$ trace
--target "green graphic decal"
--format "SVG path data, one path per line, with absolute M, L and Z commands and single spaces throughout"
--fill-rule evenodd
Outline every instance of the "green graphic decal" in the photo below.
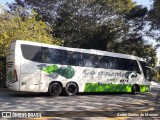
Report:
M 148 85 L 140 85 L 140 92 L 149 92 L 150 90 L 150 86 Z
M 52 65 L 42 68 L 42 71 L 46 72 L 50 74 L 53 74 L 54 78 L 56 75 L 60 75 L 68 79 L 72 78 L 73 77 L 75 73 L 74 69 L 70 66 L 62 67 L 58 68 L 58 66 L 56 65 Z
M 49 66 L 48 66 L 44 68 L 42 68 L 42 71 L 46 72 L 50 74 L 53 74 L 54 73 L 59 69 L 57 65 L 51 65 Z
M 8 75 L 7 76 L 9 81 L 12 81 L 13 77 L 13 75 L 12 71 L 9 71 Z
M 125 84 L 104 84 L 90 83 L 86 83 L 85 86 L 84 92 L 131 92 L 132 88 L 133 85 Z M 150 90 L 150 86 L 148 85 L 139 85 L 140 87 L 140 92 L 149 92 Z
M 73 68 L 71 66 L 67 66 L 65 67 L 61 67 L 57 72 L 58 74 L 68 79 L 72 78 L 73 77 L 75 72 Z
M 101 84 L 91 83 L 87 83 L 86 85 L 85 83 L 85 88 L 84 92 L 131 92 L 132 88 L 132 85 L 122 84 Z
M 130 72 L 126 72 L 125 75 L 125 76 L 128 80 L 130 78 L 128 77 L 135 78 L 137 77 L 137 73 Z

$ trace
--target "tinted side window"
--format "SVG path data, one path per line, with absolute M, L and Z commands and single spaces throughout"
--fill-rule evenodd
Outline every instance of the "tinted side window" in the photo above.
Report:
M 68 53 L 66 50 L 58 50 L 59 58 L 60 59 L 58 59 L 60 64 L 68 65 L 69 64 Z
M 127 65 L 129 71 L 135 71 L 139 73 L 140 73 L 140 70 L 138 64 L 136 60 L 128 60 Z
M 98 65 L 99 68 L 114 69 L 120 70 L 135 71 L 139 73 L 140 73 L 139 67 L 137 61 L 135 60 L 126 59 L 113 57 L 108 56 L 105 56 L 101 57 L 101 58 Z
M 63 50 L 57 49 L 48 48 L 49 53 L 48 58 L 49 56 L 49 61 L 45 61 L 48 63 L 57 64 L 68 64 L 68 55 L 67 51 Z
M 78 53 L 77 51 L 77 53 L 79 57 L 78 62 L 79 62 L 78 66 L 84 66 L 84 62 L 83 53 Z
M 29 45 L 22 44 L 21 47 L 23 57 L 26 59 L 37 62 L 42 62 L 41 59 L 41 47 L 37 46 Z
M 89 54 L 85 53 L 83 55 L 83 66 L 86 67 L 96 67 L 97 65 L 97 56 L 93 54 Z
M 21 44 L 22 53 L 24 58 L 35 62 L 39 62 L 55 64 L 69 65 L 80 66 L 97 68 L 114 69 L 120 70 L 135 71 L 139 73 L 140 73 L 139 67 L 137 61 L 135 60 L 126 59 L 113 57 L 107 56 L 103 56 L 91 54 L 75 52 L 63 50 L 37 46 Z M 143 62 L 140 62 L 141 65 L 145 75 L 146 76 L 145 66 L 147 66 L 147 63 Z
M 103 56 L 98 56 L 100 55 L 96 56 L 96 61 L 95 62 L 96 68 L 104 68 L 103 63 L 102 65 L 102 60 Z
M 41 58 L 43 63 L 50 63 L 51 59 L 50 58 L 49 49 L 46 47 L 41 47 L 42 57 Z
M 126 59 L 122 58 L 118 58 L 118 68 L 117 69 L 122 70 L 133 71 L 137 71 L 135 72 L 140 73 L 140 71 L 137 61 L 135 60 Z
M 100 61 L 99 59 L 99 63 L 98 67 L 102 68 L 111 69 L 116 69 L 117 67 L 117 62 L 116 58 L 107 56 L 104 56 L 100 58 L 99 56 Z
M 79 66 L 79 60 L 80 62 L 79 54 L 76 52 L 68 51 L 67 54 L 68 52 L 68 56 L 66 56 L 67 61 L 69 65 L 78 66 Z
M 92 61 L 88 58 L 91 57 L 87 54 L 83 54 L 83 64 L 84 62 L 83 66 L 86 67 L 92 67 Z

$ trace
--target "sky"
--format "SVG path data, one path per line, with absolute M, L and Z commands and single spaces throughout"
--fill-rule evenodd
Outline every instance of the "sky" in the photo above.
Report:
M 4 4 L 8 2 L 9 3 L 10 3 L 14 1 L 15 0 L 0 0 L 0 4 L 2 5 L 6 5 Z
M 149 8 L 150 8 L 150 4 L 152 4 L 152 0 L 133 0 L 131 1 L 136 2 L 136 4 L 145 6 Z
M 136 4 L 145 6 L 149 8 L 150 8 L 151 3 L 152 5 L 152 0 L 134 0 L 132 1 L 137 3 Z M 4 4 L 8 2 L 9 3 L 10 3 L 14 1 L 15 0 L 0 0 L 0 4 L 2 5 L 6 5 Z M 157 51 L 157 56 L 160 57 L 160 47 Z M 153 41 L 151 40 L 150 40 L 151 42 Z M 155 44 L 155 42 L 152 43 Z
M 149 8 L 152 7 L 150 5 L 152 4 L 152 0 L 134 0 L 132 1 L 136 2 L 136 4 L 145 6 Z M 157 51 L 157 57 L 159 57 L 160 59 L 160 47 Z M 152 43 L 155 44 L 155 42 Z M 151 39 L 151 41 L 152 41 L 152 40 Z

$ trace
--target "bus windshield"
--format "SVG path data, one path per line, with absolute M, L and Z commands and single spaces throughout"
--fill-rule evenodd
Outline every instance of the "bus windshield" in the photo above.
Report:
M 141 66 L 144 74 L 145 79 L 148 79 L 146 80 L 151 81 L 152 76 L 151 75 L 151 69 L 147 66 L 149 66 L 148 63 L 144 62 L 142 62 L 140 61 Z

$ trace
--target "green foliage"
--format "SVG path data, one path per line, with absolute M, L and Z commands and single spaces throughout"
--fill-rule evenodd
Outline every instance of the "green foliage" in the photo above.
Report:
M 141 6 L 137 6 L 139 5 L 135 6 L 129 11 L 128 11 L 126 15 L 127 19 L 133 20 L 134 19 L 138 18 L 142 18 L 147 14 L 148 10 L 145 6 L 144 8 Z
M 52 36 L 64 40 L 64 46 L 91 49 L 95 49 L 104 50 L 136 55 L 147 59 L 148 62 L 154 67 L 155 61 L 155 49 L 144 41 L 143 36 L 141 32 L 144 28 L 146 21 L 146 16 L 148 12 L 147 8 L 140 6 L 135 5 L 131 0 L 53 0 L 39 0 L 35 1 L 31 0 L 15 0 L 15 3 L 10 5 L 10 12 L 13 13 L 15 8 L 23 7 L 35 10 L 38 14 L 36 18 L 46 22 L 52 27 Z
M 0 71 L 3 67 L 4 69 L 4 62 L 2 61 L 0 61 Z
M 156 71 L 153 77 L 153 80 L 158 81 L 156 82 L 160 82 L 160 67 L 156 67 L 155 69 Z
M 13 15 L 9 13 L 7 13 L 4 9 L 0 14 L 0 57 L 2 57 L 6 56 L 7 49 L 9 45 L 12 40 L 18 40 L 16 39 L 23 40 L 27 40 L 31 41 L 47 43 L 52 44 L 56 44 L 61 45 L 62 43 L 57 39 L 53 39 L 52 35 L 50 34 L 51 30 L 50 27 L 48 27 L 46 23 L 40 20 L 38 22 L 36 19 L 37 14 L 35 13 L 31 13 L 34 14 L 30 16 L 26 16 L 25 18 L 20 17 L 20 15 L 19 14 L 15 14 Z
M 149 12 L 149 20 L 153 21 L 152 22 L 152 28 L 159 29 L 160 27 L 160 13 L 159 15 L 160 11 L 160 1 L 158 0 L 153 0 L 153 6 Z
M 126 39 L 119 43 L 114 44 L 113 49 L 114 52 L 124 53 L 125 54 L 129 54 L 133 55 L 138 56 L 145 59 L 150 65 L 150 66 L 154 67 L 156 64 L 156 48 L 153 48 L 152 45 L 147 44 L 142 38 L 143 37 L 137 37 L 137 36 L 132 34 L 129 38 Z
M 135 5 L 132 1 L 133 0 L 105 0 L 108 1 L 108 4 L 112 5 L 114 8 L 115 9 L 120 13 L 124 14 L 125 13 L 129 12 Z
M 36 17 L 48 23 L 52 26 L 53 34 L 56 38 L 59 38 L 64 40 L 64 46 L 85 48 L 90 49 L 110 50 L 111 46 L 115 43 L 117 38 L 124 33 L 128 31 L 128 26 L 125 22 L 123 18 L 123 14 L 128 12 L 134 5 L 134 3 L 130 0 L 75 0 L 53 0 L 55 1 L 49 0 L 46 1 L 42 0 L 35 1 L 29 0 L 16 0 L 15 4 L 10 5 L 11 11 L 12 13 L 15 8 L 20 6 L 33 9 L 40 15 Z

